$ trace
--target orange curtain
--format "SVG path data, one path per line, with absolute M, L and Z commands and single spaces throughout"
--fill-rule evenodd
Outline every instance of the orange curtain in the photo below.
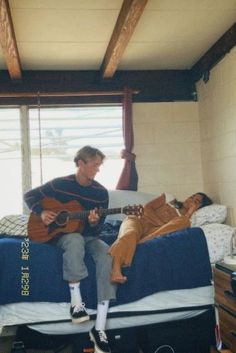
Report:
M 115 189 L 126 190 L 130 190 L 137 191 L 138 183 L 138 177 L 136 169 L 135 161 L 136 155 L 132 151 L 134 143 L 133 127 L 132 118 L 132 90 L 128 88 L 124 88 L 123 107 L 123 133 L 125 149 L 121 151 L 121 158 L 125 159 L 123 169 L 117 185 Z

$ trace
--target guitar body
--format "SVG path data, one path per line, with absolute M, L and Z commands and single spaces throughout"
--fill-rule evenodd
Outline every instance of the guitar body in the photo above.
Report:
M 55 236 L 68 233 L 78 232 L 82 232 L 84 225 L 83 220 L 87 219 L 90 210 L 83 210 L 80 204 L 76 201 L 71 201 L 66 203 L 62 203 L 52 198 L 44 198 L 41 203 L 43 209 L 55 212 L 57 215 L 54 222 L 53 222 L 47 226 L 44 224 L 40 216 L 32 212 L 30 215 L 28 223 L 28 234 L 30 239 L 41 243 L 46 242 L 54 238 Z M 104 215 L 111 214 L 123 213 L 127 215 L 134 215 L 141 216 L 143 212 L 143 207 L 140 205 L 128 206 L 121 208 L 107 209 L 103 209 L 99 208 L 97 212 L 100 216 Z
M 47 226 L 43 223 L 40 216 L 32 212 L 30 215 L 28 223 L 28 234 L 30 239 L 41 243 L 46 242 L 50 240 L 54 237 L 61 234 L 68 233 L 72 233 L 76 231 L 82 231 L 83 227 L 83 221 L 76 219 L 71 219 L 63 225 L 64 226 L 59 225 L 55 222 Z M 54 199 L 50 198 L 44 198 L 41 203 L 44 210 L 49 210 L 58 213 L 65 211 L 70 212 L 79 212 L 83 210 L 79 203 L 76 201 L 71 201 L 66 203 L 62 203 Z

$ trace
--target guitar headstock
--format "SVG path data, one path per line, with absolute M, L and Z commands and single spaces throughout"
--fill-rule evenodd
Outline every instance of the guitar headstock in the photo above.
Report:
M 123 208 L 123 213 L 127 215 L 134 215 L 138 217 L 142 216 L 144 210 L 142 205 L 134 205 L 132 206 L 128 205 Z

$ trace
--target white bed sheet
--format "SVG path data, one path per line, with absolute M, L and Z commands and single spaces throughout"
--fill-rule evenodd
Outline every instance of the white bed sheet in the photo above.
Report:
M 109 313 L 117 313 L 134 312 L 133 316 L 128 316 L 117 318 L 109 318 L 107 324 L 107 328 L 116 328 L 134 326 L 150 323 L 157 322 L 156 320 L 162 320 L 164 321 L 176 318 L 188 317 L 190 315 L 196 315 L 197 311 L 192 312 L 192 307 L 196 307 L 214 304 L 214 292 L 212 286 L 206 286 L 197 288 L 181 290 L 177 290 L 160 292 L 131 303 L 110 307 Z M 23 303 L 9 304 L 0 306 L 0 327 L 17 325 L 22 324 L 35 324 L 30 327 L 45 333 L 55 334 L 83 332 L 89 331 L 92 326 L 93 321 L 86 322 L 80 325 L 72 325 L 69 314 L 70 303 L 47 303 L 39 302 L 37 303 Z M 185 308 L 180 312 L 165 314 L 160 313 L 156 314 L 146 314 L 147 311 L 166 310 L 173 310 Z M 88 309 L 89 314 L 95 314 L 97 311 Z M 134 315 L 138 312 L 139 316 Z M 58 321 L 64 321 L 59 324 Z M 141 312 L 145 312 L 144 316 Z
M 127 328 L 129 327 L 140 326 L 158 323 L 179 320 L 187 319 L 201 314 L 208 309 L 204 309 L 202 310 L 189 310 L 185 311 L 164 313 L 152 314 L 148 314 L 136 316 L 129 316 L 117 318 L 108 318 L 107 320 L 106 329 L 110 330 L 111 329 Z M 59 335 L 66 334 L 73 334 L 85 332 L 89 332 L 95 324 L 95 320 L 91 320 L 81 325 L 74 325 L 70 322 L 56 323 L 52 324 L 42 324 L 26 325 L 30 328 L 45 334 Z

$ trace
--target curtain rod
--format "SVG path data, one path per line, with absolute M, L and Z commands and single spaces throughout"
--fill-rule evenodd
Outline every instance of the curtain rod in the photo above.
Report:
M 4 93 L 0 92 L 0 98 L 17 98 L 38 97 L 63 97 L 76 96 L 80 97 L 99 96 L 121 96 L 125 94 L 125 92 L 123 91 L 90 91 L 92 92 L 86 91 L 83 91 L 79 92 L 12 92 Z M 140 92 L 137 90 L 130 90 L 132 94 L 137 94 Z

